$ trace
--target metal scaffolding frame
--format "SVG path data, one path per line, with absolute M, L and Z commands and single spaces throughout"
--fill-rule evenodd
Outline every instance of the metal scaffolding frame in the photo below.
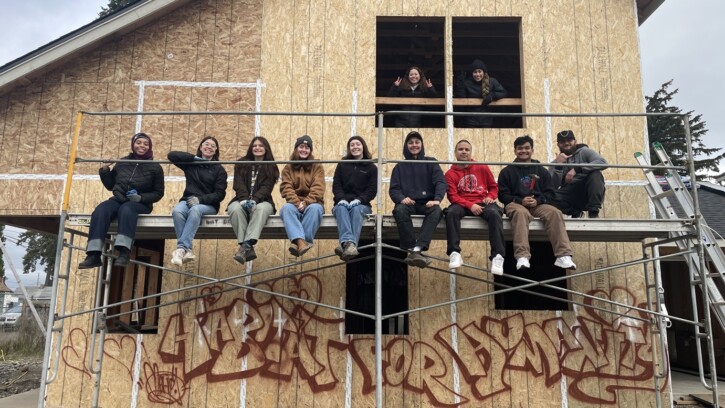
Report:
M 513 291 L 547 297 L 552 297 L 528 290 L 537 286 L 563 291 L 570 299 L 558 299 L 571 304 L 584 306 L 587 298 L 612 306 L 622 306 L 643 313 L 646 317 L 626 316 L 650 324 L 652 347 L 657 341 L 661 356 L 653 349 L 654 389 L 658 408 L 662 406 L 660 381 L 669 374 L 665 339 L 668 321 L 678 321 L 692 325 L 697 334 L 699 353 L 701 341 L 706 341 L 710 353 L 709 366 L 712 381 L 709 385 L 705 379 L 703 363 L 699 362 L 701 383 L 712 392 L 714 404 L 718 404 L 716 367 L 714 362 L 710 307 L 704 306 L 704 318 L 701 322 L 694 306 L 692 319 L 671 316 L 664 309 L 659 261 L 698 252 L 700 263 L 699 274 L 702 282 L 711 278 L 704 266 L 705 260 L 701 232 L 703 228 L 696 188 L 693 188 L 695 219 L 635 221 L 631 220 L 566 220 L 568 232 L 572 227 L 583 241 L 605 238 L 613 242 L 642 242 L 642 258 L 591 270 L 539 281 L 510 276 L 523 284 L 514 287 L 447 269 L 429 268 L 458 277 L 489 283 L 500 288 L 489 292 L 386 315 L 382 314 L 382 259 L 400 260 L 382 255 L 383 247 L 394 248 L 383 242 L 383 231 L 394 228 L 394 220 L 383 214 L 382 171 L 378 171 L 376 209 L 365 223 L 364 230 L 374 230 L 375 243 L 365 247 L 375 247 L 375 311 L 373 315 L 263 289 L 257 286 L 277 280 L 340 266 L 343 262 L 306 270 L 306 265 L 335 255 L 327 255 L 252 272 L 249 264 L 245 273 L 220 279 L 189 273 L 160 265 L 154 265 L 135 260 L 130 262 L 185 276 L 192 276 L 206 281 L 151 295 L 109 304 L 110 279 L 112 267 L 110 261 L 96 282 L 96 307 L 66 313 L 66 307 L 73 250 L 83 250 L 74 244 L 75 235 L 87 235 L 72 227 L 83 226 L 88 217 L 69 214 L 68 209 L 75 164 L 82 162 L 99 162 L 108 160 L 77 158 L 77 147 L 84 115 L 93 116 L 184 115 L 313 116 L 376 117 L 378 127 L 377 159 L 372 160 L 381 170 L 383 165 L 403 161 L 384 159 L 383 116 L 409 113 L 400 111 L 354 114 L 275 112 L 216 112 L 170 111 L 166 112 L 77 112 L 61 209 L 52 292 L 48 317 L 41 384 L 38 406 L 43 408 L 48 385 L 57 378 L 65 319 L 92 312 L 92 324 L 88 368 L 95 375 L 92 405 L 98 407 L 107 319 L 153 308 L 159 308 L 196 298 L 201 295 L 110 315 L 108 309 L 152 297 L 159 297 L 192 289 L 221 284 L 226 286 L 213 294 L 245 289 L 375 320 L 375 405 L 383 407 L 382 364 L 382 320 Z M 551 285 L 556 282 L 635 265 L 643 265 L 648 309 L 641 308 Z M 687 114 L 647 113 L 556 114 L 546 113 L 465 113 L 415 112 L 424 115 L 446 115 L 450 132 L 453 116 L 578 117 L 624 117 L 675 116 L 684 121 L 688 145 L 689 166 L 607 165 L 612 168 L 687 170 L 695 181 L 694 161 L 690 147 L 692 139 Z M 159 238 L 173 236 L 169 216 L 140 216 L 139 231 Z M 302 271 L 248 284 L 238 283 L 239 279 L 285 269 L 291 265 L 302 266 Z M 480 231 L 486 229 L 484 223 L 477 217 L 462 224 L 463 239 L 485 240 Z M 689 238 L 695 247 L 660 257 L 657 246 Z M 228 225 L 225 232 L 201 226 L 197 239 L 231 237 Z M 266 226 L 262 237 L 279 238 L 281 221 L 277 220 L 276 228 Z M 543 235 L 543 225 L 536 219 L 531 225 L 531 239 L 538 233 Z M 588 308 L 620 316 L 624 313 L 588 304 Z M 711 305 L 706 289 L 701 294 L 703 305 Z M 466 162 L 499 165 L 517 165 L 510 162 Z M 67 258 L 61 274 L 62 254 L 67 249 Z M 464 266 L 478 272 L 489 270 L 471 265 Z M 58 293 L 60 279 L 64 281 L 63 293 Z M 342 160 L 321 160 L 320 163 L 338 163 Z M 465 235 L 465 229 L 476 230 L 477 234 Z M 113 258 L 112 251 L 106 250 L 102 256 Z M 355 258 L 348 262 L 359 262 L 370 257 Z M 414 218 L 414 226 L 419 226 L 422 220 Z M 245 162 L 235 161 L 219 161 L 228 164 Z M 651 279 L 648 267 L 651 263 L 653 271 Z M 697 301 L 692 286 L 693 304 Z M 439 165 L 456 161 L 438 161 Z M 134 162 L 129 160 L 112 160 L 116 162 Z M 692 276 L 693 266 L 687 263 Z M 290 163 L 290 161 L 277 161 L 273 163 Z M 169 161 L 157 160 L 161 164 Z

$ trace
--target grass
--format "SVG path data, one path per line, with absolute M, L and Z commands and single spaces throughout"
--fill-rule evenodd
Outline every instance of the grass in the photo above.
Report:
M 35 321 L 30 319 L 22 319 L 16 331 L 0 331 L 0 360 L 4 356 L 5 360 L 14 360 L 25 357 L 43 356 L 45 337 Z

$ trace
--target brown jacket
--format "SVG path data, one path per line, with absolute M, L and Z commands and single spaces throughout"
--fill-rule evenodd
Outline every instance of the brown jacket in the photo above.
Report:
M 284 167 L 281 176 L 280 192 L 283 198 L 289 203 L 296 205 L 303 201 L 308 205 L 310 204 L 317 203 L 324 206 L 325 180 L 324 170 L 322 164 L 315 163 L 310 166 L 295 169 L 289 164 Z

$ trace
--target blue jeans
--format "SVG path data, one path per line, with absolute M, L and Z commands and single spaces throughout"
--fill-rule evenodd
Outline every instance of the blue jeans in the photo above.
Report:
M 117 234 L 115 242 L 115 246 L 120 246 L 129 249 L 131 248 L 135 235 L 138 217 L 139 214 L 149 214 L 151 210 L 148 205 L 136 202 L 128 201 L 123 203 L 119 202 L 112 198 L 101 203 L 96 207 L 92 213 L 86 252 L 101 252 L 103 248 L 106 236 L 109 228 L 112 221 L 117 220 L 118 224 Z
M 198 204 L 190 208 L 186 202 L 181 200 L 174 208 L 172 212 L 172 216 L 175 232 L 177 239 L 177 248 L 183 248 L 188 250 L 192 249 L 192 242 L 197 231 L 200 225 L 202 216 L 207 215 L 213 215 L 218 212 L 214 207 L 204 204 Z
M 349 209 L 345 206 L 341 205 L 337 205 L 333 207 L 333 213 L 337 223 L 339 235 L 339 241 L 341 244 L 345 242 L 353 242 L 357 247 L 363 223 L 367 215 L 371 213 L 371 207 L 366 205 L 361 204 Z
M 293 242 L 297 239 L 301 238 L 312 244 L 315 235 L 320 226 L 324 210 L 321 204 L 314 203 L 305 207 L 304 211 L 300 213 L 295 205 L 290 203 L 285 203 L 280 210 L 280 217 L 282 220 L 289 240 Z

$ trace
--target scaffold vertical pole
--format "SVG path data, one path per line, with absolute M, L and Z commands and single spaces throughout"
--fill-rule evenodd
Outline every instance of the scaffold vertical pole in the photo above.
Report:
M 68 162 L 69 161 L 61 207 L 61 211 L 59 220 L 58 237 L 56 248 L 56 255 L 53 273 L 51 296 L 46 327 L 44 352 L 44 356 L 41 375 L 41 383 L 38 401 L 38 407 L 42 408 L 45 401 L 50 352 L 53 332 L 55 311 L 57 300 L 58 278 L 60 265 L 60 261 L 62 254 L 65 229 L 65 221 L 68 215 L 69 199 L 77 151 L 78 140 L 83 116 L 83 112 L 77 112 L 75 124 Z M 60 330 L 58 335 L 62 336 Z M 63 339 L 59 338 L 58 343 Z
M 379 112 L 377 116 L 378 128 L 378 152 L 377 163 L 378 167 L 377 176 L 377 185 L 378 189 L 375 221 L 376 223 L 376 241 L 375 250 L 376 254 L 375 263 L 375 366 L 376 398 L 376 408 L 383 408 L 382 369 L 382 266 L 382 213 L 383 209 L 382 196 L 382 176 L 383 154 L 382 150 L 383 142 L 383 114 Z

